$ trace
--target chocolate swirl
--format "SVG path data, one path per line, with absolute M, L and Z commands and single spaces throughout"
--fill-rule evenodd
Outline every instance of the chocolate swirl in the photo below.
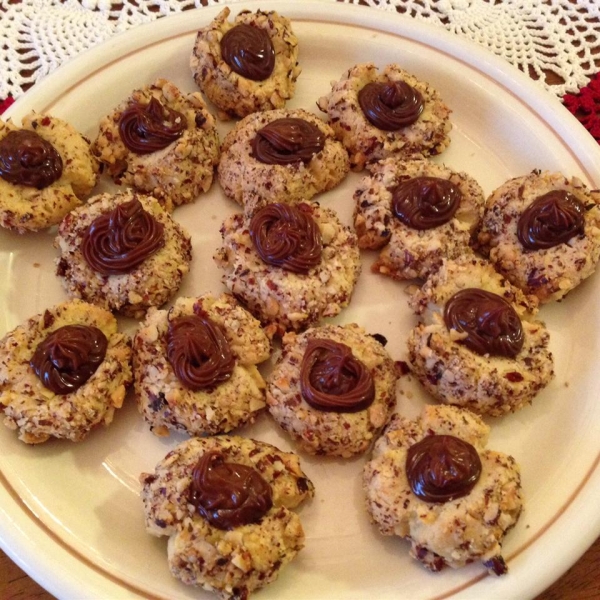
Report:
M 299 118 L 290 117 L 277 119 L 271 122 L 257 132 L 252 142 L 252 151 L 254 158 L 263 163 L 283 165 L 301 162 L 307 163 L 318 153 L 323 149 L 325 142 L 325 135 L 317 126 Z
M 273 71 L 275 63 L 275 51 L 269 35 L 265 30 L 245 24 L 240 24 L 227 31 L 221 41 L 221 55 L 226 64 L 236 73 L 245 78 L 255 81 L 262 81 L 270 77 Z
M 300 375 L 300 386 L 302 396 L 309 405 L 318 410 L 336 412 L 357 412 L 368 408 L 372 403 L 375 397 L 375 386 L 370 372 L 363 362 L 354 357 L 351 348 L 341 343 L 328 339 L 318 339 L 310 338 L 302 361 Z
M 93 270 L 103 275 L 115 275 L 128 273 L 141 264 L 150 256 L 164 246 L 164 225 L 144 210 L 139 200 L 135 199 L 119 205 L 109 213 L 97 217 L 88 228 L 82 237 L 81 250 L 84 258 Z
M 183 385 L 194 391 L 213 387 L 230 378 L 235 365 L 235 360 L 228 342 L 219 326 L 207 317 L 198 315 L 175 317 L 170 321 L 167 336 L 167 357 L 177 377 Z
M 101 330 L 95 327 L 82 325 L 68 325 L 59 328 L 48 335 L 37 347 L 30 361 L 30 365 L 44 386 L 59 395 L 65 395 L 75 391 L 88 381 L 103 361 L 105 357 L 108 344 L 107 338 Z
M 230 530 L 243 525 L 259 522 L 273 505 L 272 488 L 255 468 L 242 464 L 226 462 L 222 454 L 216 451 L 204 453 L 194 468 L 188 497 L 190 502 L 197 508 L 198 513 L 213 526 L 222 530 Z
M 536 250 L 550 248 L 566 242 L 576 235 L 584 235 L 585 215 L 586 210 L 584 204 L 572 194 L 563 190 L 554 190 L 535 199 L 525 210 L 520 217 L 517 224 L 517 237 L 524 248 L 528 250 Z
M 35 132 L 26 130 L 10 131 L 0 142 L 0 176 L 9 183 L 42 189 L 49 186 L 61 177 L 63 170 L 63 164 L 61 156 L 52 144 L 42 138 Z
M 420 92 L 403 81 L 393 82 L 370 82 L 358 92 L 358 100 L 361 108 L 368 121 L 377 128 L 386 131 L 396 131 L 417 121 L 424 108 L 424 102 Z
M 297 207 L 280 203 L 274 203 L 266 206 L 257 212 L 253 217 L 250 223 L 250 235 L 257 251 L 262 260 L 268 264 L 280 267 L 286 270 L 304 274 L 321 262 L 322 246 L 322 239 L 319 226 L 311 216 Z
M 162 105 L 160 101 L 153 97 L 147 105 L 142 105 L 138 103 L 134 103 L 121 114 L 118 125 L 121 139 L 126 147 L 135 154 L 148 154 L 164 148 L 179 138 L 187 127 L 186 117 L 180 112 Z
M 448 180 L 435 177 L 424 177 L 411 178 L 401 182 L 392 190 L 392 209 L 397 218 L 406 225 L 417 230 L 426 230 L 440 226 L 448 222 L 455 214 L 460 204 L 462 197 L 462 191 L 454 184 Z
M 422 500 L 433 503 L 442 503 L 451 501 L 469 494 L 479 479 L 482 471 L 482 465 L 477 450 L 469 443 L 459 438 L 449 435 L 429 435 L 408 449 L 406 461 L 406 475 L 413 493 Z
M 466 346 L 471 350 L 481 355 L 488 354 L 513 358 L 521 351 L 524 341 L 524 334 L 521 320 L 512 306 L 499 295 L 481 289 L 467 288 L 458 292 L 447 301 L 444 310 L 444 320 L 448 330 L 453 329 L 461 333 L 467 333 L 466 337 L 458 341 Z

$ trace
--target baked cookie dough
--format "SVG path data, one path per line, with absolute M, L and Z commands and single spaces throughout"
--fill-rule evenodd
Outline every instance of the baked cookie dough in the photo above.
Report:
M 293 95 L 296 81 L 301 71 L 298 62 L 298 41 L 292 30 L 290 21 L 273 11 L 241 11 L 231 24 L 228 20 L 230 9 L 225 7 L 208 26 L 198 31 L 190 62 L 193 77 L 199 87 L 218 108 L 220 119 L 244 117 L 254 112 L 282 108 Z
M 382 249 L 379 258 L 372 266 L 372 270 L 400 280 L 416 278 L 426 278 L 440 266 L 443 258 L 454 258 L 469 250 L 470 237 L 483 213 L 484 197 L 482 188 L 472 177 L 462 172 L 455 172 L 448 168 L 425 159 L 402 161 L 394 157 L 369 165 L 370 174 L 361 180 L 354 194 L 355 205 L 354 220 L 359 246 L 364 249 Z
M 274 203 L 266 205 L 252 217 L 236 214 L 226 219 L 221 228 L 223 244 L 213 256 L 217 266 L 223 270 L 222 282 L 263 323 L 272 325 L 276 333 L 281 334 L 286 330 L 301 330 L 323 318 L 337 315 L 349 302 L 361 269 L 359 250 L 354 232 L 341 223 L 334 211 L 314 203 L 303 203 L 292 205 Z
M 348 154 L 335 138 L 332 129 L 316 116 L 302 109 L 286 110 L 282 109 L 253 114 L 240 121 L 233 130 L 223 140 L 221 160 L 218 167 L 218 179 L 226 195 L 243 206 L 253 199 L 258 198 L 264 201 L 294 203 L 308 200 L 317 194 L 333 188 L 345 177 L 349 170 Z
M 458 568 L 476 561 L 481 561 L 491 574 L 501 575 L 507 572 L 501 546 L 505 535 L 517 522 L 523 505 L 519 467 L 511 456 L 485 448 L 490 428 L 477 416 L 465 410 L 447 406 L 426 406 L 417 420 L 411 421 L 396 414 L 375 445 L 372 458 L 365 466 L 363 478 L 367 510 L 383 535 L 399 535 L 411 541 L 410 555 L 432 571 L 438 571 L 447 566 Z
M 449 145 L 451 125 L 449 118 L 451 111 L 442 100 L 439 93 L 427 83 L 421 81 L 395 64 L 386 65 L 380 74 L 373 63 L 357 64 L 348 70 L 339 81 L 333 83 L 331 92 L 318 100 L 317 105 L 324 112 L 328 114 L 331 126 L 350 154 L 351 169 L 361 171 L 367 163 L 393 155 L 403 159 L 440 154 Z
M 30 231 L 37 231 L 59 223 L 68 212 L 81 204 L 81 200 L 91 192 L 98 180 L 99 164 L 90 152 L 89 142 L 68 123 L 51 115 L 32 113 L 23 117 L 21 129 L 11 122 L 0 122 L 0 225 L 21 234 Z
M 92 145 L 92 151 L 99 161 L 105 165 L 108 173 L 116 183 L 126 185 L 136 190 L 156 197 L 167 210 L 194 201 L 200 193 L 207 192 L 213 182 L 214 168 L 219 158 L 219 141 L 214 119 L 199 93 L 184 94 L 174 84 L 164 79 L 157 79 L 152 85 L 136 90 L 110 114 L 101 121 L 98 135 Z
M 277 578 L 282 567 L 289 563 L 304 545 L 304 532 L 298 515 L 290 510 L 314 495 L 314 486 L 301 469 L 298 457 L 291 453 L 282 452 L 270 444 L 234 436 L 221 435 L 216 437 L 191 438 L 170 451 L 157 466 L 154 473 L 142 473 L 140 477 L 147 532 L 156 536 L 169 536 L 168 561 L 171 573 L 185 584 L 196 585 L 217 593 L 221 598 L 242 599 Z
M 256 416 L 265 406 L 265 383 L 256 366 L 270 357 L 270 341 L 256 320 L 236 302 L 232 296 L 224 294 L 217 298 L 207 294 L 197 298 L 178 298 L 171 310 L 150 309 L 134 338 L 133 353 L 137 405 L 155 435 L 169 435 L 169 429 L 180 430 L 195 435 L 223 433 L 254 420 Z
M 61 222 L 54 244 L 60 252 L 56 272 L 71 297 L 76 297 L 131 317 L 141 318 L 149 307 L 163 305 L 178 289 L 184 275 L 188 272 L 191 259 L 191 237 L 161 206 L 155 198 L 129 190 L 115 194 L 101 194 L 91 198 L 87 204 L 72 211 Z
M 389 420 L 396 403 L 396 387 L 397 375 L 394 362 L 376 337 L 368 334 L 355 323 L 342 326 L 328 325 L 310 329 L 301 334 L 289 333 L 283 337 L 283 352 L 267 382 L 267 404 L 274 419 L 298 444 L 302 449 L 312 454 L 348 457 L 365 452 Z
M 473 255 L 465 255 L 454 260 L 445 260 L 440 268 L 411 299 L 409 304 L 424 319 L 408 335 L 408 357 L 411 370 L 429 393 L 442 402 L 463 407 L 481 414 L 497 416 L 520 409 L 530 402 L 554 377 L 553 358 L 549 348 L 549 334 L 544 324 L 534 318 L 538 300 L 526 296 L 495 271 L 490 263 Z
M 559 173 L 535 170 L 529 174 L 509 180 L 494 191 L 488 199 L 477 238 L 477 248 L 489 258 L 499 272 L 526 293 L 536 295 L 542 303 L 559 300 L 593 273 L 600 256 L 600 192 L 596 189 L 591 191 L 576 177 L 568 178 Z
M 43 443 L 51 437 L 81 442 L 97 425 L 109 425 L 112 421 L 115 410 L 121 407 L 128 387 L 132 381 L 130 340 L 126 335 L 118 332 L 116 319 L 106 310 L 76 299 L 50 308 L 28 320 L 4 336 L 0 343 L 0 409 L 4 414 L 4 425 L 19 432 L 19 439 L 28 444 Z

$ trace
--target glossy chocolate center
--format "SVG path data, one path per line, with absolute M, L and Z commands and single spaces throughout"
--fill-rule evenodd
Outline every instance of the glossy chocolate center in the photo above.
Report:
M 322 239 L 319 227 L 311 215 L 300 207 L 291 206 L 286 204 L 274 203 L 263 208 L 254 215 L 250 223 L 250 235 L 257 251 L 262 260 L 268 264 L 280 267 L 296 273 L 306 273 L 321 262 L 322 248 Z
M 30 361 L 30 365 L 45 387 L 59 395 L 64 395 L 75 391 L 89 380 L 103 361 L 106 353 L 108 342 L 106 337 L 101 330 L 95 327 L 80 325 L 68 325 L 57 329 L 48 335 L 37 347 Z
M 273 505 L 271 487 L 255 468 L 237 463 L 226 462 L 222 454 L 213 450 L 203 455 L 193 470 L 192 481 L 189 491 L 189 500 L 197 509 L 199 514 L 213 526 L 222 530 L 230 530 L 243 525 L 259 522 Z
M 375 386 L 370 372 L 363 362 L 354 357 L 351 348 L 341 343 L 328 339 L 318 339 L 310 338 L 301 365 L 300 379 L 301 393 L 308 404 L 318 410 L 336 412 L 357 412 L 365 409 L 371 405 L 375 397 Z
M 409 227 L 419 230 L 426 230 L 440 226 L 450 221 L 455 214 L 462 198 L 462 194 L 459 188 L 449 180 L 433 177 L 416 177 L 400 182 L 392 191 L 392 209 L 396 217 Z
M 421 94 L 414 88 L 402 81 L 374 83 L 369 83 L 358 92 L 358 101 L 365 116 L 370 123 L 379 129 L 386 131 L 395 131 L 412 124 L 417 121 L 423 110 L 424 104 Z
M 554 190 L 535 199 L 525 210 L 520 217 L 517 226 L 517 235 L 520 242 L 525 249 L 532 250 L 547 249 L 566 242 L 575 236 L 584 235 L 585 214 L 586 210 L 584 204 L 572 194 L 563 190 Z
M 263 163 L 283 165 L 301 162 L 307 163 L 318 153 L 323 149 L 326 135 L 316 126 L 302 119 L 290 117 L 275 120 L 271 122 L 257 132 L 252 142 L 252 150 L 254 158 Z
M 175 317 L 170 321 L 167 336 L 167 357 L 177 377 L 183 385 L 194 391 L 213 387 L 230 378 L 235 365 L 235 360 L 228 342 L 219 326 L 207 317 L 198 315 Z
M 180 137 L 187 127 L 187 121 L 183 114 L 173 109 L 162 105 L 160 101 L 153 97 L 147 105 L 133 104 L 123 112 L 119 120 L 119 134 L 125 146 L 132 152 L 136 154 L 148 154 L 163 149 Z
M 448 330 L 453 329 L 458 332 L 467 334 L 465 338 L 457 341 L 463 344 L 476 353 L 482 355 L 486 354 L 513 358 L 521 351 L 524 341 L 524 334 L 521 320 L 512 306 L 499 295 L 484 290 L 473 288 L 467 288 L 458 292 L 447 301 L 444 311 L 444 320 Z
M 442 503 L 451 501 L 469 494 L 479 479 L 482 469 L 481 461 L 476 449 L 469 443 L 450 435 L 430 435 L 410 447 L 407 454 L 406 463 L 406 473 L 409 484 L 414 494 L 424 501 L 434 503 Z
M 63 170 L 63 164 L 61 156 L 52 144 L 42 138 L 35 132 L 26 130 L 10 131 L 0 142 L 0 176 L 9 183 L 42 189 L 49 186 L 61 177 Z
M 85 233 L 82 239 L 81 250 L 86 261 L 93 270 L 103 275 L 115 275 L 128 273 L 141 264 L 150 256 L 164 246 L 164 225 L 144 210 L 139 200 L 135 199 L 119 205 L 108 213 L 100 216 L 94 220 Z
M 269 35 L 265 30 L 245 24 L 240 24 L 227 31 L 221 41 L 221 52 L 223 60 L 233 71 L 241 76 L 254 81 L 262 81 L 270 77 L 273 71 L 275 63 L 275 51 Z

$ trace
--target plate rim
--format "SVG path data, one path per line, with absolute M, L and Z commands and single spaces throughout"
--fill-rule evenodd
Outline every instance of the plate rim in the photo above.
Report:
M 228 5 L 233 10 L 250 9 L 277 10 L 290 18 L 346 25 L 355 25 L 403 37 L 436 49 L 463 61 L 499 84 L 546 122 L 552 130 L 572 151 L 591 181 L 600 182 L 600 149 L 596 141 L 558 100 L 504 60 L 472 42 L 461 39 L 438 26 L 395 13 L 390 13 L 369 7 L 336 3 L 329 0 L 304 0 L 300 3 L 289 0 L 252 0 Z M 108 591 L 112 597 L 153 597 L 146 594 L 132 596 L 133 590 L 116 587 L 94 569 L 83 564 L 56 542 L 41 521 L 31 523 L 27 511 L 36 519 L 35 511 L 7 490 L 0 471 L 0 513 L 10 521 L 15 521 L 14 514 L 20 513 L 28 522 L 19 521 L 14 532 L 0 524 L 0 545 L 9 557 L 51 593 L 59 597 L 74 597 L 81 594 L 81 584 L 98 586 L 93 591 L 102 594 L 85 597 L 105 598 Z M 93 72 L 126 53 L 145 45 L 146 32 L 152 30 L 154 43 L 164 43 L 169 37 L 190 27 L 190 10 L 145 24 L 112 37 L 61 66 L 14 103 L 5 113 L 4 118 L 31 110 L 30 104 L 52 97 L 56 99 L 61 82 L 80 82 L 80 74 Z M 542 535 L 563 543 L 571 519 L 580 520 L 585 516 L 592 517 L 569 557 L 546 555 L 546 565 L 554 559 L 554 569 L 545 569 L 550 576 L 542 577 L 519 590 L 520 598 L 526 593 L 537 594 L 557 579 L 578 559 L 600 534 L 600 515 L 590 515 L 590 502 L 585 499 L 600 489 L 600 453 L 582 482 L 563 509 Z M 226 6 L 222 4 L 195 9 L 200 26 L 211 19 Z M 517 556 L 541 540 L 539 535 L 521 548 Z M 30 549 L 37 546 L 46 551 L 35 557 Z M 63 566 L 72 563 L 85 573 L 78 573 Z M 67 570 L 69 576 L 58 579 L 56 573 Z M 114 595 L 126 590 L 127 596 Z M 60 94 L 68 94 L 69 87 Z M 43 538 L 38 537 L 41 527 Z

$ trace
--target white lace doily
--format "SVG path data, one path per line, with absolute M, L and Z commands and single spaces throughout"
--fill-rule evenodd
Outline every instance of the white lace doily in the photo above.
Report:
M 444 27 L 448 30 L 478 43 L 509 61 L 558 96 L 578 91 L 600 67 L 600 59 L 595 61 L 595 53 L 600 52 L 600 2 L 596 0 L 329 0 L 370 6 L 376 9 L 393 10 Z M 238 2 L 233 0 L 123 0 L 119 3 L 108 0 L 24 0 L 16 5 L 8 0 L 0 0 L 0 41 L 1 53 L 0 100 L 10 95 L 16 98 L 36 81 L 70 58 L 117 33 L 154 19 L 195 7 Z

